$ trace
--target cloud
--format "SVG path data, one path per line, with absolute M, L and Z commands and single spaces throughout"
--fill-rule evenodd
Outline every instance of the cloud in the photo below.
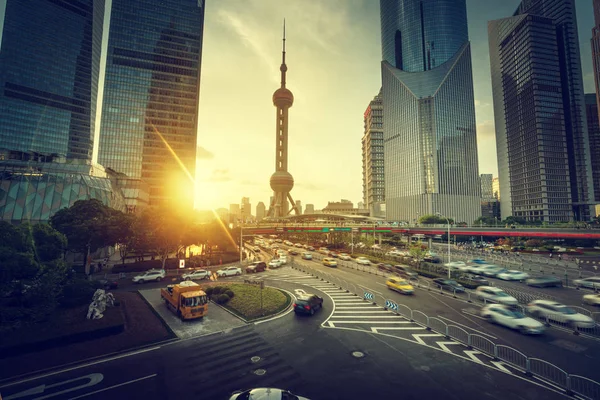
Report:
M 232 180 L 229 169 L 213 169 L 212 174 L 208 180 L 210 182 L 225 182 L 230 181 Z
M 198 159 L 206 159 L 206 160 L 215 158 L 214 157 L 214 153 L 213 153 L 201 146 L 197 146 L 196 157 Z

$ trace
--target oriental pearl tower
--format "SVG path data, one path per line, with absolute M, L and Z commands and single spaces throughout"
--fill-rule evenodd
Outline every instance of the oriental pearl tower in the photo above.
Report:
M 294 185 L 294 180 L 292 176 L 288 171 L 288 109 L 292 106 L 294 98 L 292 92 L 286 88 L 286 75 L 287 67 L 285 63 L 285 21 L 284 19 L 283 32 L 283 40 L 282 63 L 280 68 L 281 74 L 281 87 L 276 90 L 273 95 L 273 101 L 274 105 L 277 109 L 276 114 L 276 169 L 270 179 L 270 186 L 274 192 L 273 199 L 270 205 L 269 212 L 269 216 L 275 218 L 285 217 L 294 209 L 297 215 L 299 213 L 294 201 L 291 196 L 290 192 Z

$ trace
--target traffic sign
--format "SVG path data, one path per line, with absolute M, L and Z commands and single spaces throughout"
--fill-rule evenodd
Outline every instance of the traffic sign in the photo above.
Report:
M 179 262 L 179 268 L 185 268 L 185 259 L 180 259 Z
M 351 231 L 351 228 L 347 228 L 343 227 L 345 228 L 334 228 L 333 227 L 334 231 L 338 231 L 347 232 Z
M 386 300 L 385 303 L 385 308 L 390 309 L 396 311 L 398 310 L 398 305 L 395 303 L 389 300 Z
M 364 294 L 364 299 L 369 300 L 373 300 L 374 296 L 374 295 L 370 293 L 365 291 Z

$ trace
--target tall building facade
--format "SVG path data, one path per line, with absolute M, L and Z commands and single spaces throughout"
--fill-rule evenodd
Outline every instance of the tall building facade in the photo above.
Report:
M 387 219 L 411 221 L 419 215 L 439 213 L 460 222 L 471 222 L 481 216 L 475 116 L 470 45 L 468 37 L 466 6 L 465 0 L 380 0 L 382 47 L 382 95 L 383 103 L 385 194 Z
M 230 204 L 229 211 L 229 222 L 235 225 L 236 225 L 240 222 L 241 218 L 241 214 L 240 205 L 238 204 Z
M 600 200 L 600 126 L 597 102 L 597 96 L 596 92 L 591 94 L 585 94 L 586 113 L 587 119 L 587 125 L 589 138 L 591 163 L 594 188 L 596 201 Z
M 385 201 L 384 157 L 383 118 L 383 103 L 380 89 L 380 91 L 369 104 L 364 114 L 364 134 L 362 140 L 363 194 L 364 207 L 369 210 L 371 216 L 381 216 L 381 208 Z
M 302 204 L 300 200 L 296 200 L 295 204 L 296 206 L 297 213 L 298 215 L 302 215 L 302 210 L 303 212 L 302 205 Z
M 246 221 L 252 218 L 251 207 L 250 199 L 247 197 L 243 197 L 241 200 L 240 209 L 240 213 L 243 220 Z
M 481 213 L 482 217 L 490 219 L 499 220 L 500 214 L 500 207 L 498 199 L 494 196 L 493 183 L 494 179 L 492 174 L 480 174 L 481 190 Z
M 256 207 L 256 220 L 259 221 L 265 218 L 266 216 L 266 207 L 264 203 L 263 202 L 259 202 Z
M 315 212 L 314 204 L 306 204 L 304 212 L 306 214 L 314 214 Z
M 500 201 L 500 182 L 498 177 L 494 177 L 492 181 L 492 187 L 493 197 Z
M 573 220 L 588 220 L 592 214 L 594 199 L 587 127 L 585 122 L 583 89 L 574 0 L 525 0 L 519 6 L 514 16 L 490 22 L 488 26 L 500 187 L 502 193 L 501 210 L 502 217 L 514 216 L 530 221 L 561 222 Z
M 481 195 L 482 199 L 487 199 L 494 198 L 493 193 L 493 175 L 491 174 L 481 174 L 480 176 L 481 188 Z
M 193 207 L 194 195 L 193 190 L 195 177 L 199 92 L 204 20 L 204 0 L 112 0 L 112 6 L 98 159 L 99 163 L 129 177 L 132 188 L 136 188 L 140 179 L 148 183 L 150 194 L 150 205 L 171 205 Z
M 101 0 L 81 0 L 76 2 L 35 0 L 28 1 L 6 0 L 0 37 L 0 150 L 0 219 L 16 223 L 23 221 L 46 222 L 59 209 L 71 206 L 75 201 L 94 198 L 113 208 L 124 210 L 124 200 L 114 173 L 93 163 L 93 153 L 105 2 Z

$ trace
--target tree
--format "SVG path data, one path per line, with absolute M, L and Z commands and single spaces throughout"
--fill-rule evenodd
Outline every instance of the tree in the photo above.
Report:
M 449 219 L 450 224 L 454 224 L 454 219 L 450 218 L 441 217 L 437 215 L 424 215 L 419 218 L 418 222 L 421 224 L 447 224 Z
M 526 241 L 526 246 L 529 247 L 534 248 L 538 248 L 544 246 L 544 241 L 537 239 L 530 239 Z
M 497 220 L 493 218 L 489 217 L 480 217 L 474 221 L 474 225 L 492 225 L 492 226 L 496 224 Z
M 412 244 L 409 248 L 409 253 L 413 258 L 417 260 L 418 264 L 423 260 L 428 251 L 424 245 L 423 245 L 420 241 L 415 244 Z
M 501 222 L 504 224 L 512 225 L 513 224 L 527 224 L 527 222 L 525 219 L 518 217 L 510 216 L 505 219 Z
M 66 236 L 47 224 L 37 224 L 33 226 L 32 231 L 33 238 L 35 245 L 35 252 L 37 260 L 41 263 L 47 263 L 62 258 L 68 242 Z
M 89 266 L 90 254 L 100 248 L 115 244 L 114 237 L 111 237 L 111 226 L 115 220 L 111 220 L 112 210 L 96 199 L 76 201 L 70 208 L 61 209 L 50 218 L 50 225 L 66 236 L 69 250 L 84 254 L 84 266 L 86 269 L 86 273 L 89 273 Z

